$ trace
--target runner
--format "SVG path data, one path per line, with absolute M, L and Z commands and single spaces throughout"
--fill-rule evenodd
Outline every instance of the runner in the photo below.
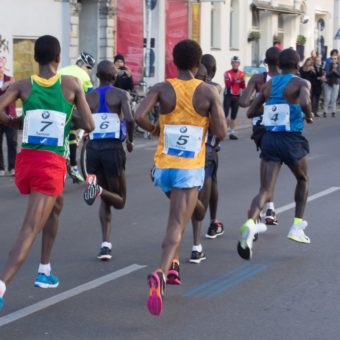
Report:
M 126 190 L 125 167 L 126 158 L 123 146 L 123 142 L 126 138 L 126 145 L 129 152 L 133 151 L 133 139 L 134 123 L 129 104 L 129 96 L 127 92 L 112 86 L 117 73 L 113 63 L 110 61 L 106 60 L 99 63 L 97 69 L 97 76 L 100 81 L 99 87 L 86 96 L 94 117 L 96 128 L 90 135 L 90 140 L 87 145 L 87 170 L 90 175 L 87 178 L 88 185 L 84 195 L 85 202 L 91 206 L 98 195 L 102 198 L 99 211 L 99 215 L 102 231 L 102 241 L 100 252 L 97 258 L 104 261 L 111 259 L 112 244 L 111 243 L 111 224 L 112 220 L 111 205 L 116 209 L 123 209 L 126 201 Z
M 62 75 L 66 75 L 75 77 L 79 79 L 82 85 L 83 89 L 85 93 L 91 92 L 93 89 L 93 85 L 89 76 L 95 64 L 95 60 L 93 56 L 86 52 L 82 52 L 78 57 L 74 65 L 70 65 L 60 69 L 58 73 Z M 72 122 L 69 136 L 70 152 L 70 167 L 69 171 L 73 181 L 79 183 L 84 181 L 84 177 L 80 174 L 77 163 L 77 146 L 83 135 L 83 131 L 75 129 L 74 123 Z
M 251 77 L 245 90 L 243 91 L 238 104 L 242 107 L 248 107 L 251 103 L 251 99 L 255 93 L 256 97 L 259 93 L 264 84 L 270 80 L 274 76 L 281 74 L 278 65 L 278 61 L 280 50 L 276 47 L 271 47 L 266 51 L 265 58 L 265 62 L 268 66 L 268 72 L 264 72 L 260 74 L 256 74 Z M 274 206 L 273 197 L 269 195 L 266 205 L 265 210 L 265 220 L 266 224 L 271 225 L 277 225 L 278 221 L 276 215 Z M 262 115 L 252 118 L 253 132 L 252 139 L 256 140 L 257 145 L 259 146 L 259 140 L 255 137 L 261 135 L 264 128 L 262 121 Z M 262 171 L 261 173 L 262 177 L 264 174 Z
M 136 121 L 144 129 L 159 137 L 158 147 L 155 156 L 155 167 L 152 172 L 154 184 L 159 187 L 170 199 L 170 210 L 166 234 L 162 246 L 162 256 L 159 268 L 148 276 L 149 291 L 147 306 L 151 314 L 158 315 L 162 312 L 162 301 L 165 285 L 165 275 L 168 275 L 168 283 L 180 284 L 179 275 L 179 248 L 185 226 L 195 210 L 197 219 L 201 218 L 202 209 L 195 206 L 197 201 L 199 188 L 204 184 L 205 139 L 209 125 L 213 134 L 222 140 L 225 136 L 227 128 L 218 92 L 214 87 L 194 78 L 199 65 L 202 53 L 200 46 L 192 40 L 183 40 L 176 45 L 173 50 L 174 62 L 178 70 L 178 77 L 155 85 L 150 91 L 137 110 L 136 115 Z M 148 121 L 147 114 L 159 102 L 160 104 L 160 124 L 155 126 Z
M 209 204 L 210 206 L 210 214 L 211 220 L 210 225 L 206 234 L 206 238 L 213 239 L 224 234 L 224 225 L 218 220 L 216 218 L 218 199 L 217 174 L 218 162 L 218 152 L 220 148 L 218 139 L 209 130 L 206 145 L 205 170 L 205 177 L 203 187 L 199 194 L 199 199 L 202 203 L 204 207 L 204 215 Z M 195 77 L 202 80 L 211 85 L 216 87 L 219 93 L 221 94 L 222 88 L 219 84 L 212 82 L 212 80 L 216 72 L 216 61 L 214 57 L 208 53 L 202 56 L 200 67 Z M 193 215 L 192 219 L 193 231 L 193 244 L 190 262 L 198 264 L 202 261 L 206 259 L 206 255 L 203 251 L 203 248 L 201 242 L 201 232 L 202 220 L 197 220 Z
M 73 105 L 75 103 L 82 121 L 81 127 L 85 130 L 90 131 L 95 127 L 84 93 L 78 80 L 72 77 L 56 75 L 57 68 L 60 60 L 60 45 L 58 40 L 54 37 L 46 35 L 38 38 L 35 44 L 35 59 L 39 65 L 39 73 L 26 80 L 15 82 L 0 99 L 0 122 L 9 126 L 17 128 L 23 127 L 23 137 L 22 150 L 17 156 L 15 168 L 16 184 L 22 195 L 29 195 L 28 204 L 23 224 L 0 276 L 0 309 L 3 304 L 3 297 L 6 290 L 6 286 L 13 278 L 26 258 L 31 247 L 38 233 L 43 230 L 41 263 L 38 270 L 35 285 L 42 288 L 58 287 L 59 279 L 52 274 L 50 262 L 51 251 L 58 227 L 58 220 L 63 204 L 62 195 L 66 170 L 65 156 L 67 152 L 67 144 Z M 23 99 L 23 117 L 12 119 L 3 113 L 3 108 L 17 99 Z
M 286 164 L 297 179 L 295 194 L 295 218 L 288 234 L 289 239 L 303 243 L 310 243 L 310 239 L 305 235 L 304 230 L 308 224 L 303 218 L 308 192 L 308 181 L 306 156 L 309 152 L 309 143 L 302 135 L 304 116 L 308 124 L 313 122 L 313 114 L 311 110 L 310 91 L 310 83 L 296 76 L 299 66 L 299 55 L 292 49 L 284 49 L 279 56 L 279 64 L 282 74 L 274 77 L 262 87 L 260 93 L 255 99 L 248 110 L 247 115 L 250 119 L 261 114 L 260 110 L 265 102 L 263 118 L 263 123 L 266 128 L 266 132 L 261 141 L 261 172 L 265 175 L 261 177 L 261 184 L 259 194 L 253 199 L 247 220 L 241 227 L 241 238 L 237 248 L 239 255 L 245 259 L 251 259 L 254 234 L 265 230 L 265 225 L 255 223 L 265 203 L 273 194 L 274 188 L 282 163 Z

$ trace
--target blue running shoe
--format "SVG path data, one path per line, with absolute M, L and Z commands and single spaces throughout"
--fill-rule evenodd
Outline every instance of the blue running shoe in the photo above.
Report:
M 4 305 L 3 301 L 3 297 L 0 297 L 0 311 L 2 309 Z
M 42 273 L 38 273 L 34 284 L 35 287 L 44 288 L 56 288 L 59 286 L 59 282 L 58 278 L 54 275 L 53 276 L 52 271 L 49 276 L 46 275 Z

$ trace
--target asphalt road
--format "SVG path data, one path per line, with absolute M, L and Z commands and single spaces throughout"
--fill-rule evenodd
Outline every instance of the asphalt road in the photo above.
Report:
M 340 116 L 333 118 L 320 118 L 312 125 L 306 127 L 305 136 L 310 140 L 311 152 L 309 158 L 310 190 L 311 201 L 307 206 L 305 217 L 309 224 L 306 233 L 311 239 L 311 245 L 300 245 L 286 238 L 295 210 L 286 204 L 293 203 L 295 180 L 287 168 L 283 167 L 277 185 L 274 205 L 282 210 L 279 216 L 279 226 L 272 227 L 255 242 L 253 261 L 245 261 L 238 257 L 236 249 L 240 225 L 244 222 L 251 199 L 258 191 L 259 161 L 255 146 L 249 138 L 250 129 L 239 130 L 240 140 L 223 142 L 220 158 L 219 180 L 220 190 L 220 203 L 218 215 L 225 225 L 225 235 L 217 240 L 202 240 L 207 260 L 198 265 L 188 263 L 192 241 L 191 226 L 187 228 L 181 249 L 182 286 L 167 286 L 162 317 L 149 316 L 146 307 L 146 275 L 158 265 L 160 257 L 160 245 L 164 234 L 168 211 L 168 201 L 160 191 L 152 186 L 149 176 L 154 150 L 154 141 L 141 140 L 134 153 L 127 157 L 128 196 L 126 209 L 115 212 L 112 230 L 113 260 L 105 264 L 96 260 L 101 240 L 97 202 L 91 207 L 86 206 L 82 198 L 83 187 L 67 181 L 65 192 L 65 205 L 54 250 L 52 266 L 61 283 L 58 289 L 45 290 L 34 288 L 33 284 L 39 261 L 40 239 L 36 241 L 24 265 L 9 287 L 6 295 L 5 306 L 0 315 L 0 340 L 81 339 L 216 339 L 283 340 L 290 339 L 327 340 L 340 338 L 340 306 L 338 301 L 340 293 L 340 250 L 338 236 L 340 189 L 339 179 L 340 153 L 339 140 Z M 11 245 L 21 224 L 27 198 L 19 196 L 11 177 L 0 178 L 0 267 L 2 267 Z M 208 224 L 206 218 L 204 232 Z

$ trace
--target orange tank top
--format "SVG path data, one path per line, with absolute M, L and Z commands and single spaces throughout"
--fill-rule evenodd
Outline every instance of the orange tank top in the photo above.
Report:
M 205 117 L 196 112 L 192 103 L 194 93 L 196 89 L 203 81 L 195 79 L 189 80 L 181 80 L 176 78 L 167 80 L 174 89 L 176 96 L 176 105 L 174 110 L 167 114 L 161 114 L 159 119 L 160 127 L 160 134 L 157 148 L 154 159 L 156 167 L 161 168 L 192 169 L 204 167 L 205 163 L 205 144 L 209 121 L 208 117 Z

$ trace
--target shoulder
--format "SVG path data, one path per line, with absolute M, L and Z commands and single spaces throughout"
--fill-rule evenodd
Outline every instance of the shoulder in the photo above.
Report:
M 115 87 L 114 87 L 110 89 L 109 92 L 112 95 L 117 96 L 123 100 L 128 100 L 130 97 L 129 92 L 125 90 Z
M 82 86 L 79 78 L 78 78 L 74 76 L 66 75 L 62 75 L 62 79 L 61 80 L 62 86 L 73 90 L 77 90 L 81 89 L 82 91 Z

